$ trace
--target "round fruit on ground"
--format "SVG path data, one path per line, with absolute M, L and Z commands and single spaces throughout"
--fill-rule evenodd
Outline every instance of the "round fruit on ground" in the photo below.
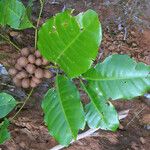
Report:
M 35 62 L 35 56 L 31 54 L 28 56 L 28 59 L 29 63 L 34 64 Z
M 29 63 L 27 58 L 25 57 L 20 57 L 17 61 L 18 64 L 22 67 L 24 67 Z
M 11 76 L 15 76 L 17 74 L 17 70 L 14 68 L 10 68 L 9 71 L 8 71 Z
M 23 79 L 22 82 L 22 87 L 25 88 L 29 88 L 30 86 L 30 80 L 28 79 Z
M 30 52 L 28 48 L 23 48 L 21 51 L 21 53 L 22 55 L 27 57 L 28 56 Z
M 36 69 L 35 65 L 31 64 L 28 64 L 25 69 L 26 69 L 26 70 L 29 74 L 33 74 L 34 73 Z
M 44 73 L 42 69 L 39 68 L 35 70 L 35 77 L 40 79 L 44 77 Z

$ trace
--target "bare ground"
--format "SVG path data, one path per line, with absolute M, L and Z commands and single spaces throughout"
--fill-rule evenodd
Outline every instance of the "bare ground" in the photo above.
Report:
M 76 13 L 83 11 L 89 8 L 96 10 L 100 17 L 102 23 L 103 29 L 103 39 L 102 44 L 99 50 L 99 55 L 96 61 L 101 61 L 107 56 L 114 53 L 127 54 L 139 61 L 142 61 L 150 65 L 150 30 L 144 26 L 137 26 L 137 24 L 125 16 L 124 22 L 116 22 L 116 17 L 125 12 L 120 12 L 123 7 L 116 11 L 113 10 L 113 7 L 103 6 L 100 0 L 95 0 L 79 1 L 69 0 L 66 2 L 62 1 L 57 4 L 53 4 L 48 0 L 43 13 L 41 23 L 51 16 L 65 8 L 74 8 Z M 95 136 L 89 137 L 76 142 L 70 145 L 66 150 L 148 150 L 150 146 L 150 110 L 147 101 L 144 97 L 140 97 L 130 101 L 125 101 L 125 100 L 113 102 L 119 112 L 121 110 L 129 109 L 130 111 L 129 115 L 125 119 L 121 121 L 121 125 L 117 132 L 112 132 L 99 130 Z M 57 143 L 48 133 L 43 121 L 43 114 L 40 106 L 42 99 L 43 93 L 45 93 L 48 86 L 53 86 L 53 80 L 49 81 L 46 81 L 36 89 L 29 103 L 25 107 L 16 120 L 11 124 L 10 129 L 12 138 L 4 144 L 0 146 L 0 149 L 5 150 L 44 150 L 49 149 L 56 145 Z M 1 63 L 8 68 L 11 64 L 11 61 L 18 55 L 13 47 L 3 43 L 0 47 L 0 63 Z M 27 45 L 34 46 L 34 34 L 33 30 L 28 30 L 21 32 L 15 37 L 11 37 L 20 47 L 29 46 Z M 36 20 L 39 4 L 35 2 L 32 20 Z M 0 88 L 2 90 L 7 90 L 8 87 L 2 86 Z M 122 28 L 118 29 L 120 23 Z M 11 84 L 11 80 L 7 82 Z M 24 97 L 23 93 L 21 97 Z M 86 100 L 86 97 L 83 98 Z

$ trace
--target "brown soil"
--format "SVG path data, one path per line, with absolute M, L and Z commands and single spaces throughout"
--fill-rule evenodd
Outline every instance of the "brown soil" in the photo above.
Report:
M 43 14 L 41 21 L 41 23 L 51 16 L 65 8 L 74 8 L 76 13 L 83 11 L 89 8 L 96 10 L 100 16 L 103 29 L 103 39 L 102 44 L 99 51 L 99 55 L 96 61 L 101 61 L 107 56 L 114 53 L 127 54 L 139 61 L 142 61 L 150 65 L 150 30 L 142 27 L 142 29 L 136 26 L 134 22 L 126 17 L 126 23 L 123 23 L 123 30 L 118 30 L 114 16 L 121 16 L 120 9 L 118 14 L 111 8 L 106 7 L 98 0 L 91 0 L 81 1 L 69 0 L 66 2 L 62 1 L 57 4 L 51 4 L 52 1 L 47 1 Z M 150 113 L 149 108 L 150 107 L 145 101 L 147 100 L 143 97 L 134 99 L 133 101 L 117 101 L 113 102 L 116 107 L 118 111 L 129 109 L 130 111 L 129 115 L 125 119 L 120 122 L 121 124 L 120 129 L 116 132 L 112 132 L 99 130 L 94 136 L 83 139 L 72 144 L 67 148 L 64 149 L 69 150 L 148 150 L 150 147 L 150 121 L 149 117 Z M 12 138 L 4 144 L 0 146 L 0 149 L 5 150 L 44 150 L 49 149 L 58 144 L 48 133 L 47 129 L 44 125 L 43 118 L 43 114 L 40 106 L 42 99 L 43 94 L 47 91 L 48 86 L 52 86 L 54 80 L 49 80 L 51 81 L 46 81 L 37 88 L 34 93 L 30 101 L 22 111 L 16 120 L 11 124 L 10 129 L 11 134 Z M 0 47 L 0 57 L 0 63 L 7 67 L 11 66 L 11 60 L 15 59 L 16 55 L 18 55 L 13 47 L 3 43 Z M 28 30 L 21 32 L 19 32 L 19 36 L 15 37 L 12 37 L 20 47 L 29 46 L 27 45 L 34 46 L 34 34 L 33 30 Z M 35 1 L 33 12 L 33 20 L 37 20 L 37 13 L 39 9 L 39 4 Z M 125 27 L 128 30 L 124 30 Z

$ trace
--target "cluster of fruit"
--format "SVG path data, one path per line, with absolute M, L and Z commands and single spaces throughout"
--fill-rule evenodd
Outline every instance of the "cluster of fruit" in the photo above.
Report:
M 51 72 L 49 70 L 45 69 L 46 67 L 47 65 L 48 67 L 49 62 L 43 58 L 39 52 L 33 48 L 24 48 L 21 50 L 21 54 L 19 57 L 16 61 L 14 68 L 10 68 L 9 70 L 9 74 L 11 75 L 16 86 L 24 88 L 32 88 L 36 87 L 39 83 L 41 83 L 43 78 L 51 78 L 52 76 Z

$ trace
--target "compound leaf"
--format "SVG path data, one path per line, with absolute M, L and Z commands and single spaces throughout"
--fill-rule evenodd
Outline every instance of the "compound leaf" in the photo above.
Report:
M 143 63 L 137 63 L 127 55 L 112 55 L 105 59 L 104 62 L 97 64 L 96 67 L 92 68 L 83 75 L 84 78 L 88 80 L 88 85 L 87 85 L 91 90 L 99 95 L 104 96 L 106 99 L 111 98 L 114 100 L 119 99 L 131 99 L 137 96 L 145 95 L 143 94 L 150 90 L 150 66 L 146 65 Z
M 91 10 L 89 10 L 84 13 L 82 13 L 77 16 L 72 16 L 70 11 L 66 11 L 58 14 L 52 18 L 50 19 L 45 23 L 43 25 L 39 31 L 38 36 L 39 36 L 38 43 L 38 47 L 42 55 L 48 60 L 59 65 L 61 69 L 71 77 L 76 77 L 80 75 L 88 70 L 95 59 L 97 55 L 99 46 L 102 38 L 101 27 L 98 17 L 97 13 Z
M 23 3 L 17 0 L 1 0 L 0 3 L 0 24 L 4 26 L 7 25 L 8 25 L 12 28 L 17 29 L 19 30 L 28 28 L 33 27 L 32 23 L 30 22 L 28 18 L 26 9 L 23 4 Z
M 79 129 L 83 129 L 85 125 L 84 113 L 83 108 L 81 102 L 79 93 L 76 87 L 72 82 L 72 81 L 67 78 L 64 76 L 57 76 L 56 79 L 56 89 L 50 89 L 45 96 L 42 105 L 43 110 L 45 114 L 45 122 L 51 135 L 55 137 L 55 138 L 60 144 L 68 146 L 69 144 L 72 139 L 76 139 Z
M 0 93 L 0 118 L 2 118 L 6 116 L 7 114 L 13 110 L 17 103 L 15 99 L 10 95 L 6 93 Z
M 0 144 L 3 144 L 6 140 L 10 139 L 10 134 L 7 128 L 8 128 L 9 124 L 9 120 L 5 118 L 4 120 L 0 125 Z

